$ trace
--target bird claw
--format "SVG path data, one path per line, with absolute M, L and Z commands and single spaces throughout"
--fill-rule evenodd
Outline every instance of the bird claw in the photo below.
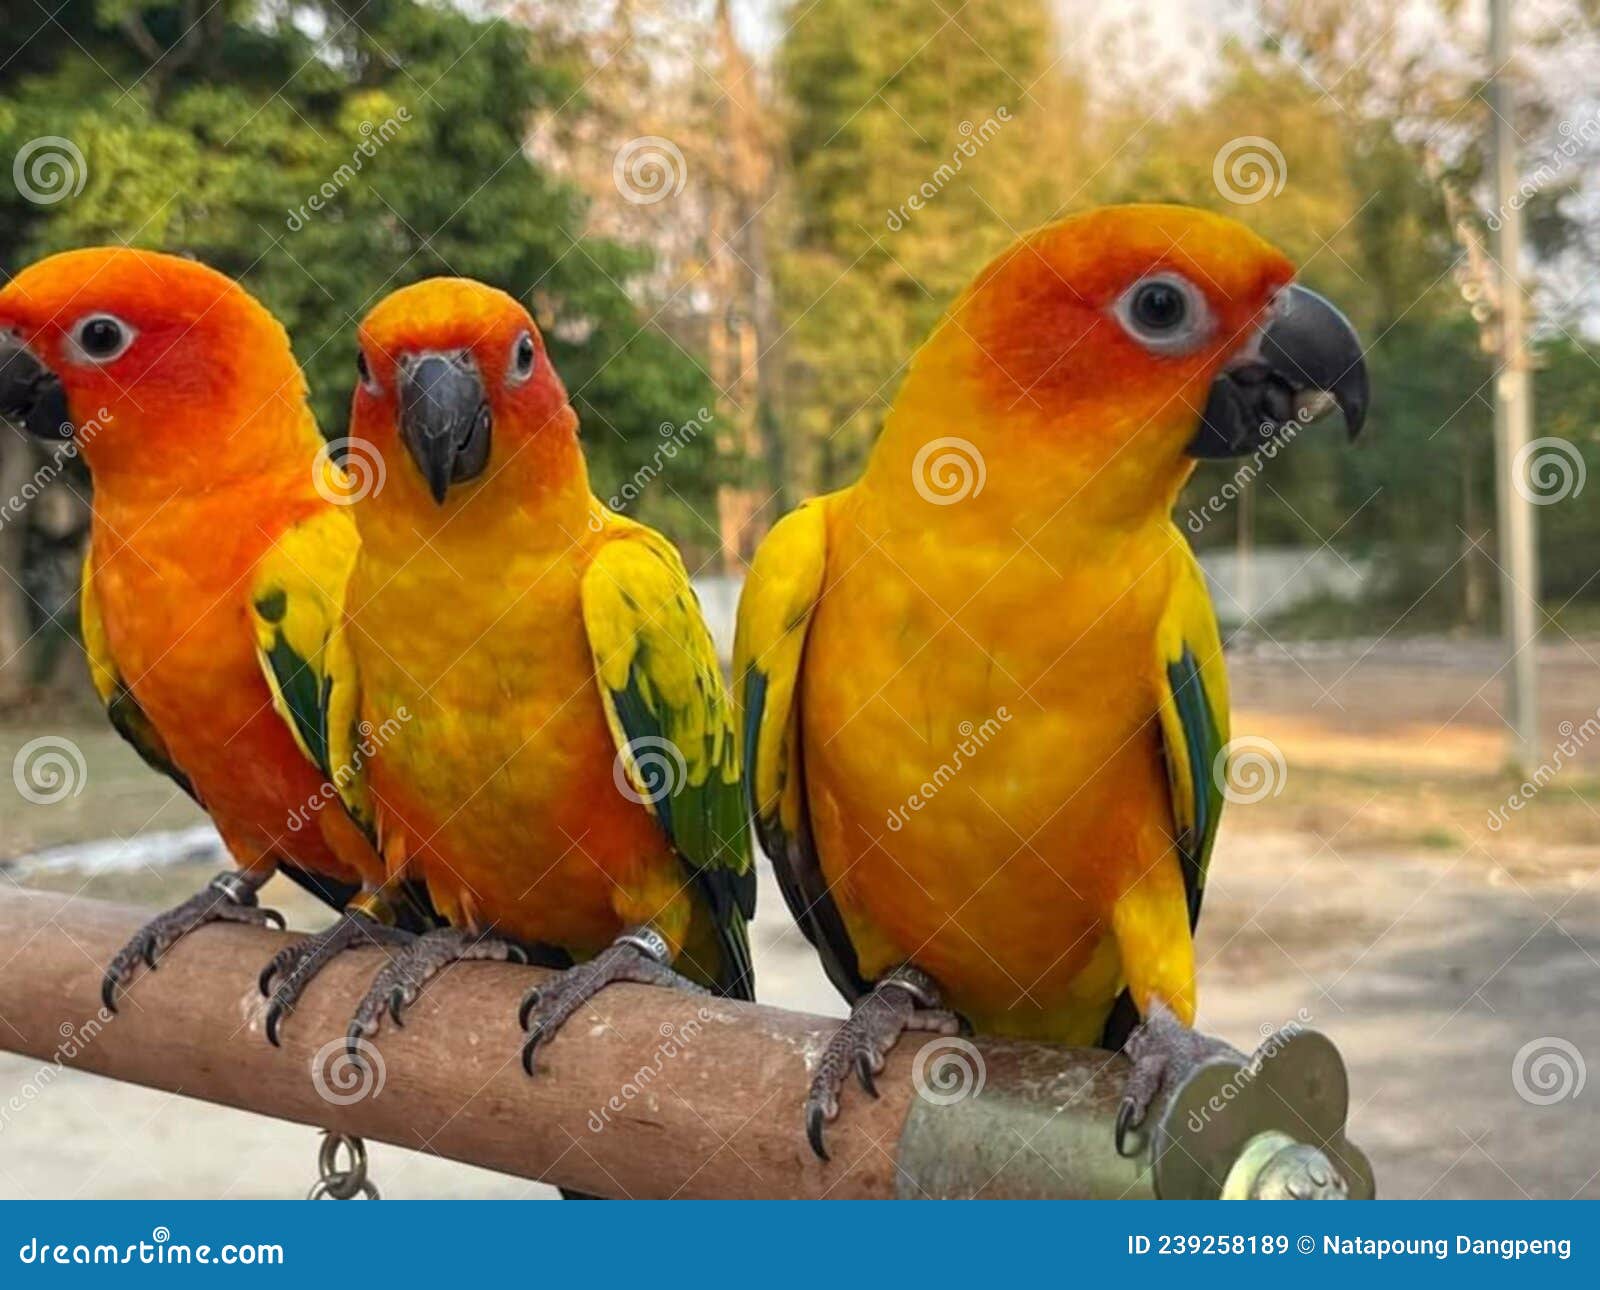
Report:
M 808 1141 L 817 1157 L 825 1163 L 832 1160 L 825 1146 L 823 1127 L 825 1120 L 830 1120 L 837 1115 L 837 1106 L 833 1107 L 833 1112 L 830 1116 L 821 1102 L 813 1100 L 808 1103 L 806 1111 L 806 1132 Z
M 859 1052 L 856 1056 L 855 1068 L 858 1081 L 863 1091 L 874 1098 L 880 1097 L 873 1078 L 875 1073 L 872 1060 L 868 1054 Z
M 931 977 L 907 965 L 886 976 L 874 989 L 855 1003 L 850 1016 L 830 1039 L 814 1072 L 806 1103 L 806 1136 L 815 1154 L 826 1163 L 830 1158 L 824 1142 L 824 1126 L 838 1117 L 840 1095 L 848 1073 L 852 1068 L 863 1091 L 876 1099 L 879 1095 L 874 1076 L 883 1070 L 886 1057 L 907 1030 L 929 1031 L 950 1036 L 959 1033 L 964 1024 L 958 1015 L 939 1006 L 939 993 Z
M 1147 1016 L 1128 1038 L 1123 1050 L 1132 1064 L 1115 1124 L 1115 1144 L 1118 1154 L 1128 1159 L 1141 1154 L 1148 1144 L 1147 1134 L 1139 1133 L 1130 1148 L 1130 1135 L 1142 1129 L 1156 1101 L 1180 1087 L 1194 1069 L 1207 1060 L 1222 1056 L 1244 1063 L 1244 1056 L 1222 1041 L 1203 1034 L 1182 1023 L 1161 1000 L 1153 1000 Z
M 381 923 L 364 913 L 347 911 L 332 925 L 283 948 L 271 959 L 258 978 L 258 987 L 271 999 L 264 1018 L 265 1036 L 274 1047 L 279 1047 L 282 1022 L 290 1015 L 311 982 L 333 959 L 346 950 L 371 945 L 404 943 L 411 935 Z
M 101 999 L 106 1011 L 116 1014 L 118 989 L 125 989 L 138 965 L 142 963 L 148 970 L 157 970 L 161 956 L 184 935 L 210 922 L 222 921 L 261 925 L 274 923 L 281 928 L 285 924 L 276 911 L 260 907 L 255 901 L 255 891 L 243 877 L 231 872 L 219 876 L 191 897 L 147 922 L 112 959 L 102 978 Z
M 480 960 L 527 962 L 527 953 L 521 946 L 498 936 L 453 927 L 437 929 L 415 937 L 408 936 L 377 973 L 356 1010 L 347 1033 L 346 1048 L 353 1059 L 359 1059 L 359 1045 L 378 1031 L 386 1013 L 397 1026 L 404 1028 L 403 1011 L 417 1000 L 426 984 L 442 970 L 454 962 Z
M 525 995 L 519 1007 L 519 1025 L 528 1033 L 521 1050 L 523 1068 L 530 1077 L 534 1074 L 538 1049 L 545 1040 L 554 1036 L 573 1014 L 608 984 L 628 982 L 703 994 L 711 992 L 685 978 L 641 945 L 643 937 L 627 932 L 593 958 L 565 970 Z

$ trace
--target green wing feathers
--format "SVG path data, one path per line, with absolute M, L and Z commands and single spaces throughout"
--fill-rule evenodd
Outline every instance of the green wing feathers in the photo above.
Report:
M 1208 865 L 1222 811 L 1228 737 L 1228 690 L 1220 636 L 1199 563 L 1184 546 L 1181 569 L 1160 634 L 1161 724 L 1178 848 L 1192 929 L 1198 921 Z
M 828 977 L 847 999 L 856 1000 L 871 987 L 860 975 L 855 949 L 824 878 L 810 828 L 801 740 L 800 695 L 806 640 L 827 576 L 826 496 L 804 504 L 778 522 L 763 541 L 745 583 L 739 608 L 733 669 L 741 713 L 743 775 L 757 835 L 772 864 L 781 894 L 798 926 L 817 949 Z
M 637 795 L 657 817 L 714 920 L 720 957 L 717 987 L 730 997 L 753 998 L 754 979 L 745 924 L 754 915 L 756 884 L 739 776 L 740 769 L 733 713 L 713 644 L 680 557 L 667 540 L 643 526 L 618 523 L 618 536 L 604 546 L 584 576 L 582 598 L 585 624 L 609 724 L 628 777 Z
M 276 708 L 304 754 L 336 788 L 346 809 L 371 840 L 375 840 L 374 814 L 362 764 L 358 682 L 355 662 L 343 630 L 344 589 L 359 546 L 354 524 L 343 511 L 328 509 L 288 530 L 262 560 L 251 590 L 250 602 L 258 657 Z

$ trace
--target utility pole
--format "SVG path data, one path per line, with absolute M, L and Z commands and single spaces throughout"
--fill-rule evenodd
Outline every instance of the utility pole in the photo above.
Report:
M 1521 772 L 1540 761 L 1535 639 L 1537 627 L 1539 577 L 1533 504 L 1516 485 L 1520 454 L 1529 441 L 1531 417 L 1524 305 L 1519 267 L 1522 237 L 1521 205 L 1513 198 L 1518 182 L 1513 88 L 1504 74 L 1514 46 L 1510 0 L 1490 0 L 1489 98 L 1493 116 L 1493 161 L 1496 210 L 1499 223 L 1494 244 L 1499 276 L 1499 367 L 1495 382 L 1495 420 L 1499 553 L 1502 576 L 1502 619 L 1508 653 L 1509 721 L 1512 732 L 1511 764 Z

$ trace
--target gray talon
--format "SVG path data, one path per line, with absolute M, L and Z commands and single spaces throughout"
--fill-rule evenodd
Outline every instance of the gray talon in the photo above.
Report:
M 152 971 L 156 969 L 161 956 L 186 934 L 210 922 L 222 921 L 261 925 L 276 921 L 280 927 L 283 919 L 274 911 L 262 908 L 256 903 L 255 888 L 242 874 L 225 872 L 188 899 L 153 918 L 138 931 L 110 962 L 102 979 L 102 1000 L 110 1011 L 115 1012 L 118 991 L 126 988 L 140 962 Z
M 452 963 L 463 961 L 514 961 L 514 956 L 526 953 L 518 944 L 492 934 L 451 927 L 434 930 L 417 937 L 408 937 L 377 973 L 356 1010 L 349 1031 L 348 1047 L 353 1051 L 357 1040 L 378 1033 L 385 1012 L 401 1027 L 403 1009 L 417 999 L 426 983 Z
M 842 1086 L 852 1068 L 864 1092 L 874 1097 L 879 1096 L 874 1077 L 884 1066 L 886 1057 L 907 1029 L 955 1035 L 963 1024 L 958 1015 L 943 1008 L 938 988 L 930 976 L 908 964 L 883 978 L 872 991 L 855 1002 L 850 1016 L 830 1039 L 814 1072 L 806 1103 L 806 1135 L 816 1155 L 825 1162 L 830 1159 L 823 1140 L 823 1126 L 837 1117 Z

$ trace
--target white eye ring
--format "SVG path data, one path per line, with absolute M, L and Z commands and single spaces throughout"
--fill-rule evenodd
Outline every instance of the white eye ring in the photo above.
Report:
M 357 356 L 357 362 L 358 380 L 361 387 L 369 393 L 375 395 L 381 395 L 382 387 L 373 375 L 369 361 L 366 356 L 365 351 L 358 347 Z
M 95 365 L 102 365 L 113 361 L 126 352 L 137 336 L 137 330 L 121 319 L 109 313 L 99 312 L 84 316 L 73 325 L 69 339 L 69 350 L 74 360 Z
M 513 343 L 508 361 L 506 381 L 510 384 L 521 384 L 530 379 L 537 367 L 538 355 L 537 347 L 530 332 L 525 330 L 520 333 Z
M 1165 355 L 1180 355 L 1196 349 L 1209 338 L 1213 330 L 1213 320 L 1204 295 L 1189 280 L 1174 272 L 1166 271 L 1148 275 L 1133 283 L 1118 299 L 1113 311 L 1118 322 L 1130 336 L 1152 352 Z M 1152 288 L 1161 289 L 1176 293 L 1183 306 L 1179 319 L 1171 325 L 1158 325 L 1147 312 Z

